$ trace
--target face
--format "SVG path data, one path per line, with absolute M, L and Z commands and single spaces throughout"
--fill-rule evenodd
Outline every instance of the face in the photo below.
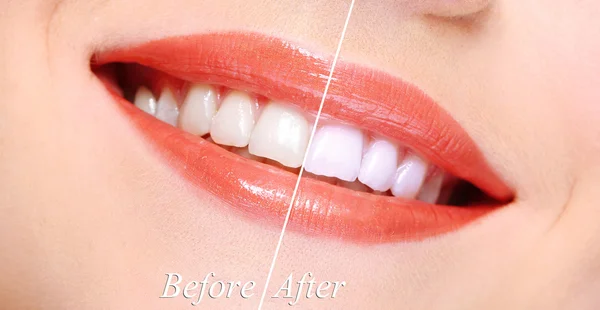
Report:
M 594 1 L 439 0 L 333 1 L 56 1 L 26 0 L 1 3 L 0 89 L 5 99 L 0 103 L 0 256 L 1 262 L 0 299 L 11 308 L 75 308 L 146 309 L 185 308 L 195 305 L 212 308 L 281 308 L 290 303 L 299 308 L 446 309 L 596 309 L 600 303 L 600 234 L 597 187 L 600 182 L 600 69 L 600 4 Z

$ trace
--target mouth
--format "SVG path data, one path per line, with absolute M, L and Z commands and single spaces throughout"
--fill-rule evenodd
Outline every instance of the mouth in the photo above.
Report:
M 306 50 L 299 44 L 255 33 L 212 33 L 208 34 L 167 38 L 128 47 L 110 49 L 98 52 L 92 57 L 91 68 L 104 84 L 119 108 L 164 158 L 164 162 L 194 185 L 211 193 L 248 217 L 267 223 L 281 224 L 287 212 L 303 158 L 307 154 L 305 169 L 291 212 L 288 228 L 308 235 L 325 236 L 360 243 L 377 243 L 419 240 L 455 231 L 510 202 L 513 197 L 512 191 L 490 167 L 475 143 L 455 120 L 420 89 L 387 73 L 350 63 L 338 62 L 309 151 L 308 142 L 334 57 Z

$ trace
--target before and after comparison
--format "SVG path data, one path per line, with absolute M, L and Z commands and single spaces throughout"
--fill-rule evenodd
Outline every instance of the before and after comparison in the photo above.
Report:
M 0 191 L 0 309 L 207 309 L 598 310 L 600 305 L 600 2 L 589 0 L 267 0 L 0 0 Z

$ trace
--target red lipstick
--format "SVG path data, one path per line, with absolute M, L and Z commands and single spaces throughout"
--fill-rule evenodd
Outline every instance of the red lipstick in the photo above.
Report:
M 140 64 L 163 72 L 185 81 L 211 83 L 259 94 L 272 99 L 284 100 L 310 113 L 318 110 L 333 57 L 310 52 L 285 40 L 254 33 L 219 33 L 168 38 L 130 47 L 114 49 L 95 54 L 93 66 L 115 62 Z M 418 88 L 389 74 L 355 64 L 338 62 L 322 113 L 333 118 L 402 142 L 454 176 L 470 182 L 492 197 L 503 202 L 512 199 L 512 191 L 492 170 L 474 142 L 456 121 Z M 351 241 L 371 243 L 418 240 L 458 229 L 496 208 L 492 206 L 455 207 L 428 204 L 419 201 L 358 192 L 306 178 L 301 182 L 290 218 L 289 228 L 312 235 L 325 235 Z M 190 181 L 219 197 L 235 208 L 254 218 L 282 222 L 290 202 L 297 175 L 271 166 L 240 157 L 202 139 L 165 124 L 138 110 L 116 93 L 112 92 L 120 108 L 156 147 L 170 165 Z

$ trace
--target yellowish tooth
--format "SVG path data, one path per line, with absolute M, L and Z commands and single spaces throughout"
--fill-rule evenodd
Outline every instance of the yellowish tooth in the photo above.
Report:
M 216 113 L 217 107 L 217 93 L 213 86 L 202 84 L 193 84 L 190 88 L 181 108 L 178 123 L 178 127 L 185 131 L 195 135 L 202 136 L 209 133 L 212 119 Z
M 154 116 L 156 114 L 157 106 L 157 102 L 154 96 L 151 91 L 147 87 L 142 86 L 137 89 L 134 101 L 134 105 L 138 108 L 147 113 Z
M 173 126 L 176 126 L 179 113 L 177 102 L 172 92 L 169 88 L 165 88 L 159 98 L 157 105 L 156 117 L 160 120 Z
M 219 144 L 240 147 L 244 147 L 248 145 L 255 123 L 256 105 L 255 100 L 246 93 L 239 91 L 233 91 L 225 96 L 215 116 L 213 117 L 210 129 L 210 133 L 213 140 Z
M 285 166 L 293 168 L 300 167 L 307 147 L 310 131 L 308 123 L 302 113 L 291 107 L 283 104 L 272 101 L 264 107 L 257 123 L 252 133 L 249 143 L 249 152 L 255 155 L 271 159 L 280 163 Z

